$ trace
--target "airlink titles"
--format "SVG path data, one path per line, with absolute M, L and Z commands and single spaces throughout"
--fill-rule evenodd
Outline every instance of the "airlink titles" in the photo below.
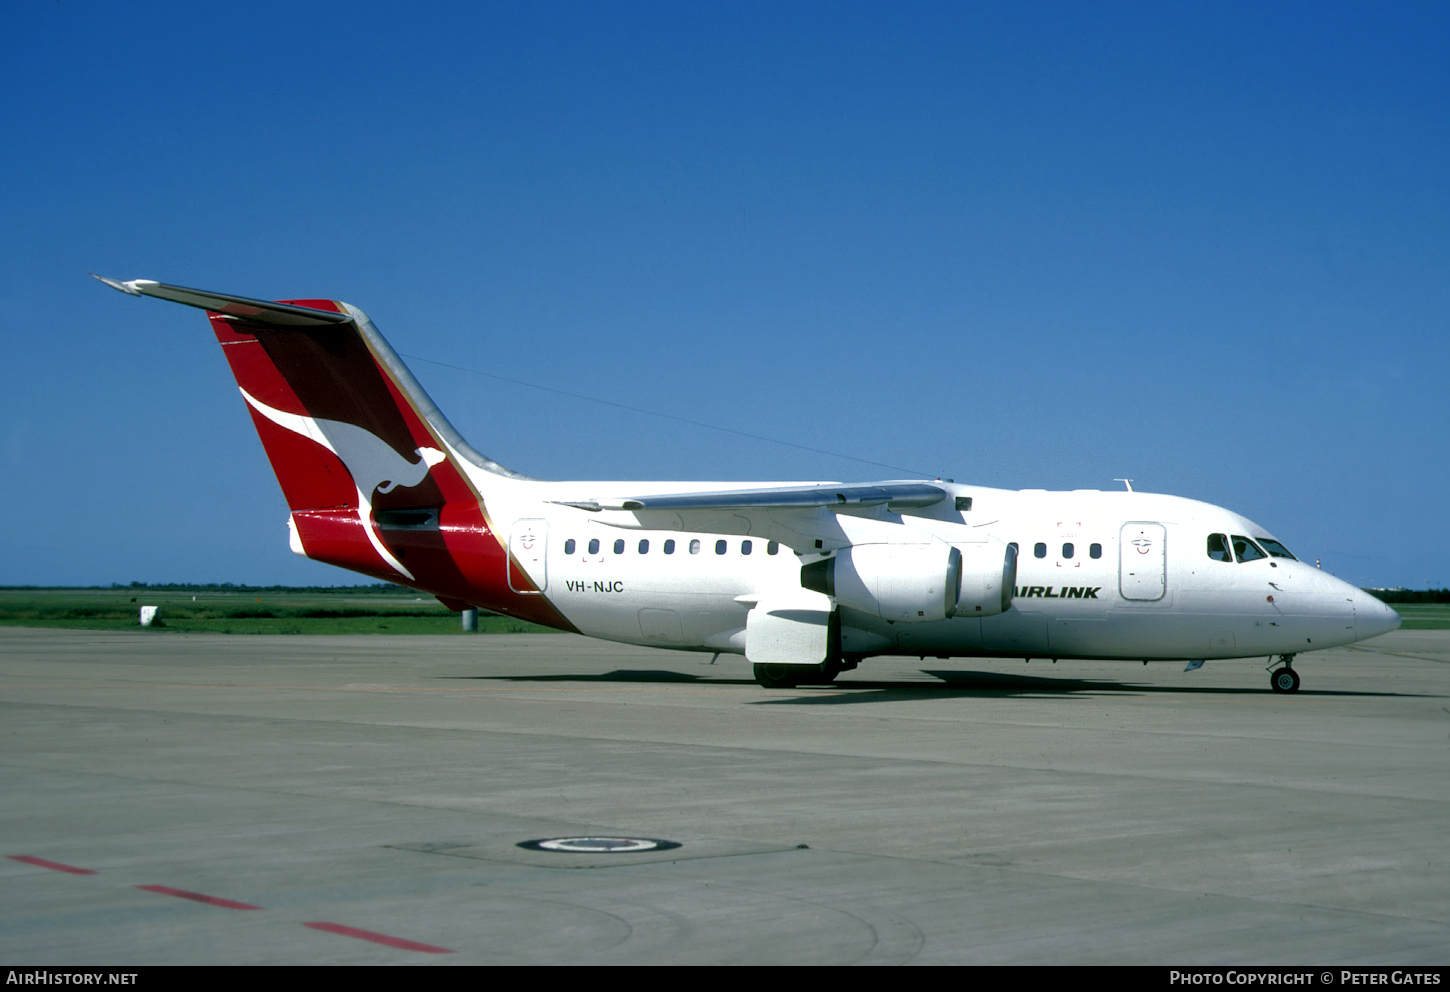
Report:
M 1022 586 L 1016 588 L 1014 594 L 1015 598 L 1058 598 L 1062 599 L 1071 598 L 1097 599 L 1097 594 L 1102 587 L 1056 587 L 1061 590 L 1054 593 L 1054 587 L 1032 586 Z

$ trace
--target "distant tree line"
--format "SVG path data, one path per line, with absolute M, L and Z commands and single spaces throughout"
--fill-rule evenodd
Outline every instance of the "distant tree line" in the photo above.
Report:
M 68 587 L 35 586 L 29 585 L 0 587 L 13 590 L 55 590 L 64 589 L 87 590 L 145 590 L 158 592 L 213 593 L 274 593 L 281 594 L 294 593 L 358 595 L 381 594 L 392 595 L 402 593 L 417 595 L 417 591 L 404 586 L 391 583 L 378 583 L 348 586 L 309 586 L 303 587 L 276 585 L 260 586 L 230 583 L 150 583 L 134 581 L 128 584 L 114 583 L 108 586 Z
M 1388 603 L 1450 603 L 1450 589 L 1438 589 L 1414 590 L 1399 588 L 1388 589 L 1368 588 L 1364 590 L 1383 602 Z
M 227 592 L 250 593 L 259 592 L 282 593 L 337 594 L 351 595 L 417 593 L 407 587 L 392 583 L 382 582 L 362 585 L 340 586 L 316 586 L 298 587 L 277 585 L 261 586 L 227 583 L 190 584 L 132 582 L 126 585 L 113 583 L 111 589 L 142 589 L 165 592 Z

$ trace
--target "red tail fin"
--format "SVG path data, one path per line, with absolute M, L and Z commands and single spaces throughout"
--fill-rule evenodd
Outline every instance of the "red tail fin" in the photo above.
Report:
M 415 575 L 383 541 L 375 514 L 397 509 L 439 512 L 449 499 L 442 486 L 463 481 L 456 471 L 435 473 L 429 470 L 447 457 L 427 426 L 383 373 L 355 321 L 307 328 L 280 328 L 243 322 L 214 312 L 210 318 L 287 500 L 302 548 L 307 555 L 389 579 L 415 579 Z M 352 316 L 331 300 L 289 301 L 295 306 Z M 466 486 L 451 495 L 457 500 L 477 501 Z
M 507 546 L 494 532 L 475 480 L 521 478 L 473 451 L 444 418 L 361 310 L 329 300 L 258 301 L 138 280 L 127 283 L 102 280 L 125 292 L 162 298 L 206 309 L 290 508 L 294 550 L 310 558 L 415 587 L 447 599 L 473 604 L 563 629 L 574 629 L 537 589 L 516 589 L 523 571 L 515 566 L 510 586 Z

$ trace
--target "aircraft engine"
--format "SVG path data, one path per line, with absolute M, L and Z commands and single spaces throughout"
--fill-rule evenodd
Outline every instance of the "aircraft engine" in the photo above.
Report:
M 955 616 L 992 616 L 1006 611 L 1011 605 L 1016 584 L 1017 564 L 1017 548 L 1013 545 L 993 541 L 959 547 L 963 554 L 958 604 Z
M 1015 549 L 995 543 L 967 546 L 965 550 L 945 544 L 900 545 L 891 544 L 851 546 L 828 559 L 802 567 L 802 587 L 833 596 L 838 604 L 895 622 L 931 622 L 957 616 L 991 616 L 1002 612 L 1010 606 L 1016 574 Z
M 854 546 L 843 550 L 832 558 L 802 567 L 802 586 L 833 596 L 839 604 L 895 622 L 929 622 L 951 617 L 957 608 L 960 580 L 961 552 L 946 544 L 914 545 L 881 544 Z

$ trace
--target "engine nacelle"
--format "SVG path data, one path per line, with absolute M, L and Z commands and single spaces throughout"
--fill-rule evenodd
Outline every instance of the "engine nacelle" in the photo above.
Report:
M 959 547 L 943 544 L 888 544 L 851 546 L 828 559 L 802 567 L 801 584 L 805 588 L 835 597 L 838 604 L 894 622 L 931 622 L 958 616 L 992 616 L 1010 607 L 1016 576 L 1015 548 L 994 542 Z
M 961 553 L 953 546 L 942 544 L 881 544 L 854 546 L 841 550 L 833 558 L 802 567 L 802 586 L 833 596 L 839 604 L 895 622 L 925 622 L 941 620 L 952 616 L 957 607 L 960 582 Z
M 958 546 L 962 552 L 961 583 L 955 616 L 992 616 L 1006 611 L 1011 605 L 1016 584 L 1017 562 L 1017 549 L 1014 545 L 992 541 L 983 543 Z

